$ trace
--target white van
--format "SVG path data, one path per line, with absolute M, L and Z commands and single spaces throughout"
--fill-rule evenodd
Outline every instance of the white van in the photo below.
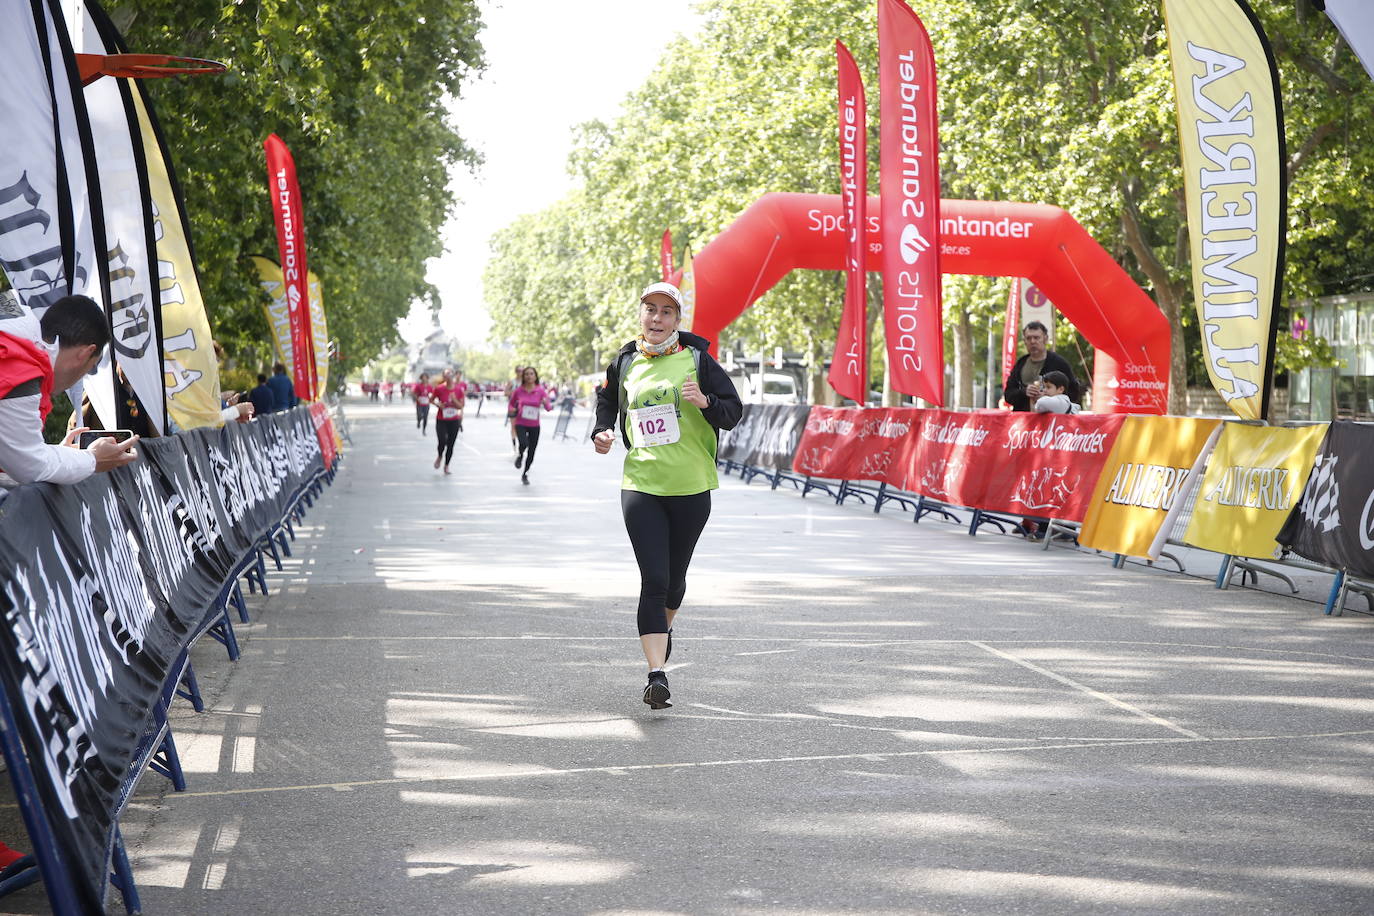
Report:
M 743 374 L 737 370 L 729 375 L 744 403 L 781 404 L 798 404 L 803 402 L 799 394 L 796 378 L 792 374 L 777 372 L 765 372 L 763 379 L 763 390 L 761 394 L 756 390 L 758 377 L 756 373 Z

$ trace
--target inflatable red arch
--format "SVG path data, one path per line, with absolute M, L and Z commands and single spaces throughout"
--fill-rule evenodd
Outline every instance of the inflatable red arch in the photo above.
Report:
M 1067 211 L 1052 205 L 943 199 L 941 206 L 942 272 L 1025 278 L 1036 284 L 1096 350 L 1092 391 L 1094 412 L 1166 413 L 1171 343 L 1169 323 L 1153 301 Z M 715 342 L 726 326 L 793 269 L 841 270 L 845 247 L 839 196 L 771 192 L 758 200 L 694 257 L 696 299 L 693 331 Z M 868 204 L 868 271 L 881 269 L 880 202 L 873 196 Z

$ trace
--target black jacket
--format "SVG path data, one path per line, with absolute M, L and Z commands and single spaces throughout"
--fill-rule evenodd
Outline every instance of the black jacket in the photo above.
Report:
M 1009 376 L 1005 381 L 1003 397 L 1006 402 L 1011 405 L 1014 411 L 1028 411 L 1032 409 L 1021 377 L 1023 367 L 1029 358 L 1029 353 L 1021 357 L 1014 365 Z M 1068 362 L 1052 351 L 1047 351 L 1045 361 L 1041 371 L 1042 376 L 1047 372 L 1056 370 L 1065 374 L 1071 383 L 1066 392 L 1072 402 L 1081 404 L 1081 389 Z
M 679 332 L 679 341 L 683 346 L 700 351 L 700 370 L 698 374 L 698 385 L 709 401 L 709 405 L 701 410 L 702 416 L 716 431 L 733 429 L 742 417 L 742 402 L 730 378 L 708 351 L 710 344 L 706 339 L 688 332 Z M 631 341 L 623 346 L 607 368 L 605 385 L 597 390 L 596 417 L 592 437 L 617 425 L 621 385 L 617 370 L 621 355 L 636 351 L 635 341 Z M 632 447 L 623 422 L 620 426 L 621 438 L 627 448 Z

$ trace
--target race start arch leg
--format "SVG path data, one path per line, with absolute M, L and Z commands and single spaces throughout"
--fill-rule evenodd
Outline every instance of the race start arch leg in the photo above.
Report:
M 1095 349 L 1093 411 L 1162 414 L 1167 410 L 1171 341 L 1169 323 L 1154 302 L 1068 212 L 1052 205 L 943 199 L 941 206 L 941 268 L 944 273 L 1023 277 L 1036 284 Z M 788 273 L 797 269 L 842 270 L 845 247 L 839 196 L 771 192 L 758 200 L 693 258 L 696 298 L 693 331 L 716 342 L 724 328 Z M 881 269 L 880 198 L 869 200 L 867 269 Z

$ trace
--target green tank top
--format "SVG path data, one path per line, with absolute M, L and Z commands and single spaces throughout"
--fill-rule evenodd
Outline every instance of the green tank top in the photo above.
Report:
M 691 353 L 685 348 L 677 353 L 652 359 L 637 356 L 625 372 L 624 388 L 627 401 L 626 427 L 632 445 L 625 459 L 622 488 L 660 496 L 679 496 L 692 495 L 719 487 L 716 464 L 717 435 L 698 408 L 681 398 L 682 384 L 695 369 Z M 675 443 L 649 446 L 640 444 L 648 437 L 637 427 L 634 409 L 671 404 L 681 434 Z

